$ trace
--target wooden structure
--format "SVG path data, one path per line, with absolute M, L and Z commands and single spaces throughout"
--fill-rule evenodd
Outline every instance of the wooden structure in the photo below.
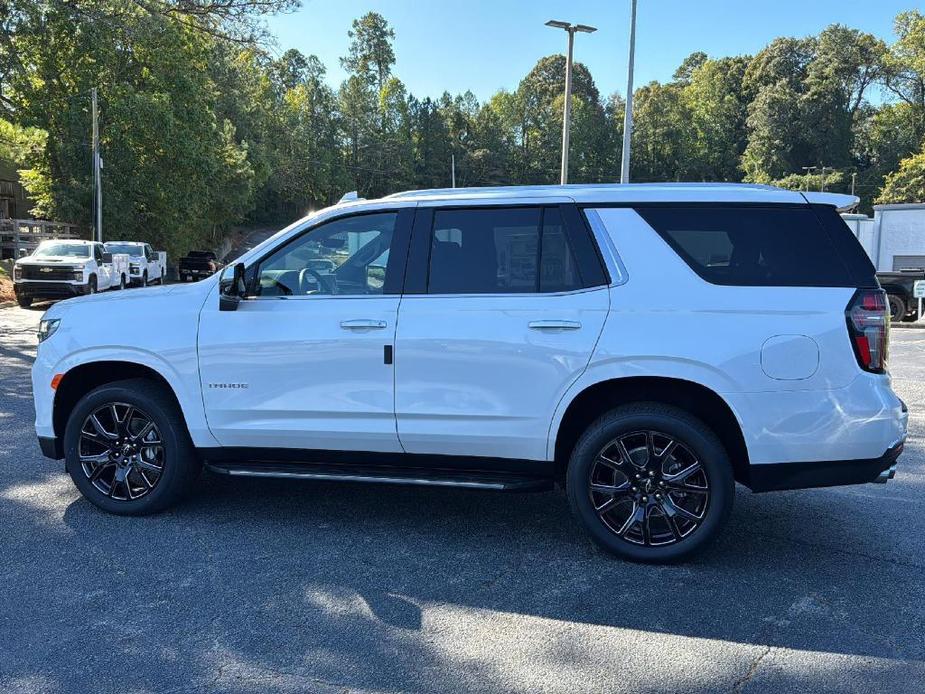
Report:
M 0 219 L 0 259 L 16 259 L 32 252 L 41 241 L 56 239 L 72 239 L 81 238 L 80 229 L 77 225 L 42 220 L 22 219 Z

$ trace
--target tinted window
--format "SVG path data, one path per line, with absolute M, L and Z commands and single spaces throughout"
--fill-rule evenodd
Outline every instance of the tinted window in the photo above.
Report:
M 809 207 L 736 207 L 735 207 L 641 207 L 636 210 L 687 263 L 702 278 L 714 284 L 752 286 L 856 286 L 853 277 L 826 230 Z
M 431 240 L 428 293 L 525 293 L 562 291 L 581 287 L 574 259 L 570 251 L 561 216 L 556 208 L 496 208 L 490 209 L 440 210 L 435 212 Z
M 851 273 L 857 286 L 867 288 L 878 287 L 875 267 L 860 243 L 835 208 L 830 205 L 813 205 L 812 207 L 818 219 L 829 235 L 831 241 Z
M 543 217 L 543 229 L 541 249 L 540 292 L 556 292 L 573 290 L 582 287 L 577 265 L 569 246 L 568 239 L 561 214 L 558 208 L 550 208 L 545 210 Z
M 259 268 L 257 293 L 264 296 L 333 294 L 342 295 L 382 294 L 397 215 L 393 213 L 380 213 L 341 218 L 318 226 L 277 251 L 261 263 Z

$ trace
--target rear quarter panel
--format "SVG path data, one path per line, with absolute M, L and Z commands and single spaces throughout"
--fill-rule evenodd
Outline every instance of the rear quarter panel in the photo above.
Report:
M 898 401 L 889 389 L 889 377 L 864 373 L 858 366 L 847 334 L 844 311 L 855 291 L 849 288 L 763 287 L 717 286 L 702 280 L 631 208 L 603 208 L 596 211 L 605 230 L 603 244 L 617 252 L 626 270 L 626 282 L 611 288 L 611 310 L 590 365 L 557 410 L 557 419 L 564 414 L 565 404 L 585 388 L 603 380 L 636 376 L 662 376 L 690 381 L 709 387 L 727 402 L 741 424 L 752 463 L 843 459 L 882 455 L 886 446 L 880 433 L 870 436 L 866 447 L 857 447 L 845 431 L 855 423 L 877 417 L 892 418 Z

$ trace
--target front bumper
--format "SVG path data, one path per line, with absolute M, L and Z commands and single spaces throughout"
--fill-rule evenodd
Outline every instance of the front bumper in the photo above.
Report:
M 89 293 L 89 284 L 81 284 L 65 282 L 20 281 L 14 283 L 14 292 L 18 298 L 45 299 L 66 298 L 85 295 Z
M 44 456 L 51 459 L 59 460 L 64 458 L 63 447 L 60 440 L 56 437 L 47 437 L 39 436 L 38 440 L 41 451 Z
M 881 457 L 873 459 L 779 463 L 750 465 L 748 485 L 753 492 L 761 492 L 859 484 L 875 482 L 882 483 L 892 478 L 895 473 L 896 461 L 903 451 L 905 441 L 901 441 L 890 447 Z

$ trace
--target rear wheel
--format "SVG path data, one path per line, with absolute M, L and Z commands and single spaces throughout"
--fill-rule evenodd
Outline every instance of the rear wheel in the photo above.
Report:
M 906 304 L 902 297 L 894 294 L 888 294 L 888 300 L 889 304 L 891 321 L 895 322 L 902 321 L 906 314 Z
M 659 563 L 681 560 L 701 549 L 716 536 L 731 512 L 734 490 L 732 470 L 726 451 L 714 433 L 700 421 L 683 410 L 658 403 L 642 403 L 618 408 L 601 417 L 584 433 L 573 451 L 567 473 L 567 490 L 573 512 L 597 544 L 617 556 L 636 561 Z
M 201 469 L 181 415 L 172 399 L 160 385 L 144 379 L 131 379 L 101 386 L 83 397 L 74 408 L 68 420 L 64 437 L 66 469 L 82 494 L 95 505 L 108 512 L 123 515 L 141 515 L 158 512 L 174 504 L 188 489 Z

